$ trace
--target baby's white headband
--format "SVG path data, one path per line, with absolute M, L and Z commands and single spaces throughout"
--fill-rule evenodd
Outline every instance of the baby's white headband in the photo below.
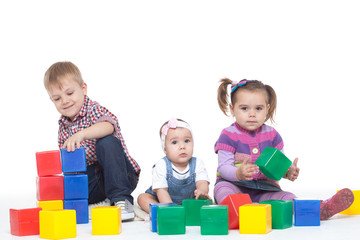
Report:
M 185 128 L 189 130 L 193 139 L 193 134 L 191 128 L 189 124 L 183 121 L 180 121 L 175 118 L 173 118 L 169 120 L 168 123 L 163 126 L 161 130 L 161 142 L 163 151 L 165 151 L 165 138 L 167 134 L 169 129 L 171 128 L 176 129 L 174 128 L 180 127 Z

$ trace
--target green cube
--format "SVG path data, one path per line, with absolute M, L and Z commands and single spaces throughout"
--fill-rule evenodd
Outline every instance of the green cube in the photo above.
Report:
M 182 206 L 184 207 L 185 211 L 185 222 L 186 226 L 200 226 L 200 208 L 205 205 L 209 205 L 212 204 L 212 200 L 206 199 L 207 200 L 203 200 L 197 199 L 199 200 L 193 199 L 186 199 L 182 201 Z
M 185 211 L 183 206 L 175 205 L 172 205 L 168 206 L 157 206 L 157 224 L 158 234 L 161 235 L 166 235 L 185 234 L 186 230 L 185 221 Z
M 258 165 L 260 169 L 261 172 L 267 177 L 271 179 L 278 180 L 280 180 L 285 174 L 291 165 L 292 163 L 281 151 L 275 148 L 266 147 L 255 162 L 254 164 Z
M 201 207 L 200 211 L 201 221 L 201 235 L 228 235 L 228 206 L 226 205 L 209 205 Z
M 273 200 L 268 200 L 266 201 L 261 201 L 260 204 L 269 204 L 271 205 L 272 217 L 272 228 L 275 229 L 284 229 L 292 227 L 293 223 L 293 201 Z

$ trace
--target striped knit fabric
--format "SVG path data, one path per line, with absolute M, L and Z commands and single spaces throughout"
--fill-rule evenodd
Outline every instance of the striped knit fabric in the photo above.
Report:
M 235 158 L 234 166 L 240 167 L 245 159 L 250 160 L 249 162 L 254 163 L 257 159 L 263 150 L 267 147 L 272 147 L 277 149 L 282 150 L 284 145 L 281 137 L 277 131 L 274 128 L 264 124 L 259 128 L 255 131 L 249 131 L 241 127 L 235 122 L 230 126 L 226 128 L 222 131 L 220 136 L 215 145 L 215 151 L 216 153 L 220 150 L 228 151 L 234 154 L 234 160 Z M 265 175 L 260 172 L 253 176 L 254 180 L 268 180 L 273 182 L 277 184 L 275 180 L 268 179 Z M 217 181 L 222 179 L 218 170 L 217 177 Z

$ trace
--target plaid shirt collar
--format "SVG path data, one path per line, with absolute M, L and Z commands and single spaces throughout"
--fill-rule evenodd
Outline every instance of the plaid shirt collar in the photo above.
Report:
M 87 96 L 85 96 L 83 105 L 82 106 L 78 114 L 76 115 L 75 116 L 73 121 L 72 121 L 67 117 L 63 115 L 62 114 L 59 120 L 59 125 L 66 124 L 68 124 L 72 122 L 75 122 L 85 116 L 88 110 L 89 105 L 90 107 L 91 102 L 90 98 Z

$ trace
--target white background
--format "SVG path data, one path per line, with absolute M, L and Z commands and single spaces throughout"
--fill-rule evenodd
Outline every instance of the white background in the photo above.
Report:
M 282 136 L 285 143 L 285 153 L 291 159 L 299 157 L 300 177 L 293 183 L 282 179 L 281 186 L 301 197 L 328 197 L 338 189 L 345 187 L 359 190 L 358 169 L 359 153 L 358 140 L 360 131 L 358 125 L 360 95 L 359 88 L 360 37 L 359 32 L 360 15 L 358 1 L 225 1 L 169 1 L 66 1 L 25 1 L 0 1 L 0 36 L 1 170 L 1 195 L 33 195 L 35 200 L 35 183 L 36 171 L 35 152 L 57 149 L 58 113 L 50 100 L 43 86 L 43 75 L 50 65 L 58 61 L 71 61 L 79 67 L 88 86 L 88 95 L 118 116 L 123 135 L 131 155 L 137 160 L 142 169 L 139 185 L 134 194 L 135 198 L 151 184 L 151 166 L 164 155 L 161 149 L 159 131 L 160 126 L 171 117 L 181 118 L 189 122 L 193 129 L 195 141 L 195 155 L 205 162 L 211 181 L 211 192 L 215 181 L 217 157 L 212 148 L 222 129 L 233 123 L 233 118 L 224 116 L 217 105 L 216 94 L 219 80 L 225 76 L 233 80 L 256 79 L 272 86 L 278 94 L 278 106 L 275 126 Z M 24 202 L 21 208 L 32 207 L 31 203 Z

